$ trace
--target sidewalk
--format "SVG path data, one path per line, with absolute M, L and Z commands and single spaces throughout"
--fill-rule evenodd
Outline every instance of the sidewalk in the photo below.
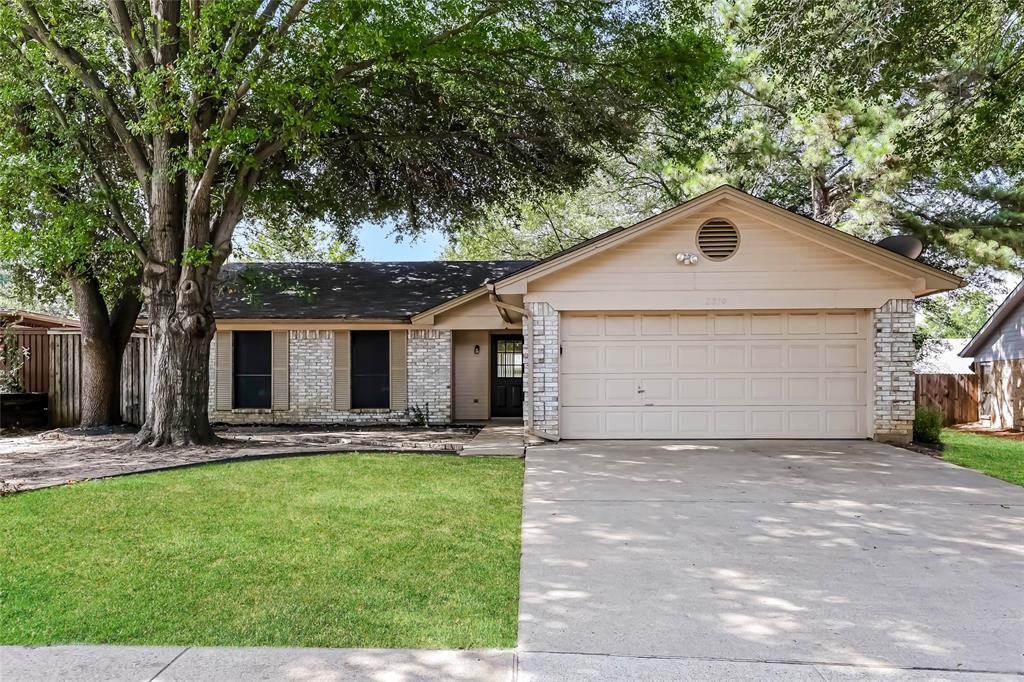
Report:
M 502 650 L 305 649 L 279 648 L 204 648 L 93 646 L 80 645 L 43 647 L 0 647 L 0 680 L 14 682 L 245 682 L 282 680 L 305 682 L 399 682 L 485 681 L 508 682 L 514 679 L 515 655 L 512 651 Z
M 450 650 L 131 647 L 114 646 L 57 646 L 49 647 L 0 647 L 0 680 L 6 682 L 375 682 L 658 682 L 669 679 L 690 682 L 761 682 L 767 680 L 782 682 L 964 682 L 1020 681 L 1022 677 L 1013 674 L 780 661 L 756 661 L 679 657 L 648 657 L 499 650 L 454 651 Z

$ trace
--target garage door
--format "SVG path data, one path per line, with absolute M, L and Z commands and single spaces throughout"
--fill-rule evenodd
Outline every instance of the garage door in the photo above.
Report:
M 867 436 L 868 365 L 868 315 L 865 311 L 829 312 L 748 312 L 711 314 L 651 313 L 562 314 L 562 355 L 560 365 L 561 435 L 566 438 L 846 438 Z

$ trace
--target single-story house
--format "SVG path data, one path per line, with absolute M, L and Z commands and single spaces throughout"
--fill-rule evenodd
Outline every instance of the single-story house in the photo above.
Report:
M 211 354 L 211 420 L 232 423 L 457 423 L 505 417 L 521 418 L 529 432 L 545 438 L 870 438 L 909 441 L 914 413 L 914 298 L 960 287 L 960 278 L 724 186 L 632 226 L 612 230 L 541 261 L 299 264 L 229 264 L 214 305 L 219 324 Z
M 960 353 L 962 357 L 973 358 L 975 371 L 979 381 L 979 417 L 982 422 L 999 429 L 1024 429 L 1024 281 L 1012 291 Z

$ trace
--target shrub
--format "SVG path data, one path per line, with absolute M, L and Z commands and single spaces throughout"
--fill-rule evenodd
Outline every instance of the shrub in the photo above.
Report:
M 21 393 L 25 390 L 20 378 L 21 371 L 29 355 L 29 349 L 18 345 L 13 329 L 9 326 L 2 326 L 0 330 L 0 393 Z
M 915 441 L 926 443 L 938 443 L 940 439 L 940 435 L 944 424 L 944 414 L 933 406 L 926 405 L 916 408 L 915 417 L 913 428 L 913 436 Z

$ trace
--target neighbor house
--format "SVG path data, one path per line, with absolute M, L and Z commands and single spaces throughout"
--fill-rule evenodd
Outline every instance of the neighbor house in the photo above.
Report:
M 545 438 L 871 438 L 906 442 L 911 437 L 914 408 L 914 298 L 959 287 L 957 277 L 757 199 L 731 187 L 721 187 L 630 227 L 614 229 L 541 261 L 297 264 L 233 264 L 226 268 L 215 306 L 219 324 L 211 355 L 211 420 L 234 423 L 458 423 L 509 417 L 522 419 L 530 432 Z
M 1012 291 L 960 353 L 962 357 L 973 358 L 975 371 L 979 381 L 979 417 L 982 422 L 1001 429 L 1024 429 L 1024 340 L 1024 281 Z

